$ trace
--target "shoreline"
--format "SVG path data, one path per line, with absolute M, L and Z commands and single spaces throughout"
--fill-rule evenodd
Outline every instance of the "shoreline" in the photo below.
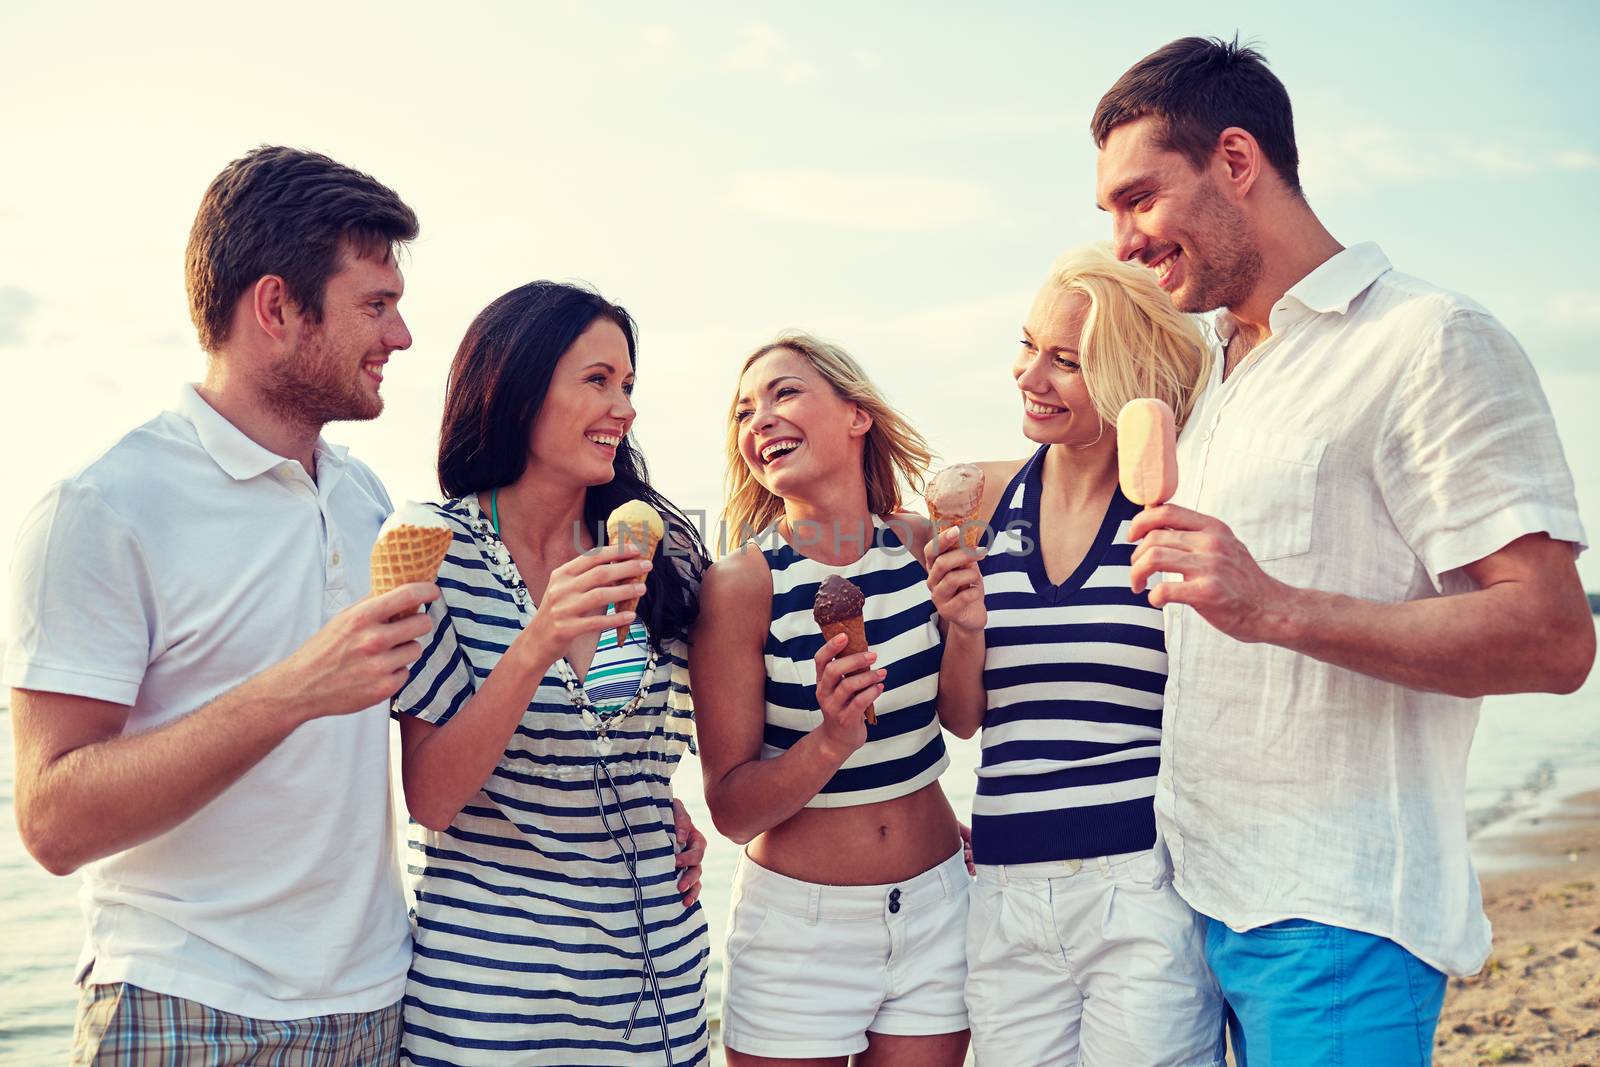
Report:
M 1435 1039 L 1435 1063 L 1441 1067 L 1469 1067 L 1502 1063 L 1600 1067 L 1600 788 L 1544 803 L 1494 828 L 1473 842 L 1485 907 L 1494 931 L 1492 955 L 1478 975 L 1450 980 Z

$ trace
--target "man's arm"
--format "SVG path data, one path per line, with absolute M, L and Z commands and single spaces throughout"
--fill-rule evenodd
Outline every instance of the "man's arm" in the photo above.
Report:
M 1151 592 L 1151 605 L 1188 604 L 1217 629 L 1240 641 L 1272 643 L 1332 664 L 1405 686 L 1465 697 L 1532 691 L 1570 693 L 1582 685 L 1595 659 L 1595 631 L 1570 544 L 1542 534 L 1528 534 L 1462 570 L 1479 586 L 1472 592 L 1398 603 L 1384 603 L 1290 586 L 1267 575 L 1223 522 L 1174 505 L 1145 510 L 1135 520 L 1129 534 L 1138 544 L 1129 577 L 1135 591 L 1142 590 L 1154 572 L 1179 573 L 1185 581 L 1160 583 Z
M 51 873 L 61 875 L 162 834 L 197 812 L 260 761 L 302 723 L 316 717 L 355 712 L 385 701 L 406 680 L 406 668 L 422 651 L 416 639 L 428 631 L 429 621 L 415 609 L 438 595 L 432 584 L 411 584 L 356 605 L 335 617 L 293 655 L 183 718 L 146 732 L 122 737 L 129 707 L 84 697 L 24 689 L 11 690 L 16 772 L 16 813 L 23 846 Z

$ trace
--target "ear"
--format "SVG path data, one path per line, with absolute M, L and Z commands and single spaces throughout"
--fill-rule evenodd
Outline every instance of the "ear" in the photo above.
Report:
M 247 294 L 250 304 L 251 316 L 256 326 L 274 340 L 282 343 L 288 336 L 294 323 L 299 317 L 298 308 L 294 307 L 288 296 L 284 280 L 280 276 L 270 275 L 261 276 Z
M 1264 173 L 1267 163 L 1258 142 L 1252 134 L 1239 127 L 1230 127 L 1223 130 L 1218 136 L 1215 158 L 1220 169 L 1220 176 L 1226 186 L 1232 190 L 1236 199 L 1244 199 Z
M 864 408 L 858 404 L 854 404 L 852 420 L 850 425 L 849 432 L 851 437 L 863 437 L 870 431 L 874 421 L 872 415 Z

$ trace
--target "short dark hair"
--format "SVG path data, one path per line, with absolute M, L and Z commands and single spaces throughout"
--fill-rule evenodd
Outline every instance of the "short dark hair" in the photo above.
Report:
M 541 279 L 509 291 L 486 307 L 469 326 L 454 358 L 447 384 L 437 463 L 440 488 L 447 497 L 458 498 L 514 483 L 526 468 L 532 428 L 545 401 L 559 359 L 591 324 L 603 318 L 617 325 L 626 339 L 629 355 L 637 370 L 636 326 L 627 311 L 590 289 Z M 662 543 L 670 558 L 655 567 L 637 612 L 659 651 L 662 638 L 686 638 L 698 611 L 698 586 L 708 561 L 702 538 L 682 512 L 651 487 L 644 458 L 627 436 L 618 443 L 611 482 L 588 487 L 582 512 L 585 528 L 603 533 L 605 520 L 616 507 L 635 498 L 651 504 L 662 516 L 668 531 Z
M 1253 135 L 1270 163 L 1292 192 L 1302 196 L 1290 98 L 1280 80 L 1270 71 L 1263 56 L 1253 48 L 1215 38 L 1186 37 L 1170 43 L 1131 66 L 1099 101 L 1090 125 L 1095 144 L 1102 149 L 1113 129 L 1151 114 L 1161 122 L 1158 144 L 1182 154 L 1198 169 L 1210 161 L 1219 133 L 1229 127 L 1240 127 Z
M 204 348 L 213 353 L 227 340 L 234 307 L 240 296 L 266 274 L 282 276 L 289 296 L 314 323 L 322 320 L 325 283 L 338 269 L 342 245 L 348 241 L 359 256 L 387 260 L 398 245 L 415 239 L 419 230 L 416 215 L 393 191 L 369 176 L 314 152 L 279 146 L 261 146 L 228 164 L 206 190 L 191 230 L 184 263 L 191 315 Z

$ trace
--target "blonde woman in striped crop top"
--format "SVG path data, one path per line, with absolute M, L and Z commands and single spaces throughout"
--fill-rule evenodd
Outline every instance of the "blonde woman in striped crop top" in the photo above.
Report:
M 707 801 L 718 830 L 746 847 L 737 875 L 725 957 L 723 1035 L 729 1067 L 791 1062 L 869 1067 L 958 1067 L 968 1045 L 964 984 L 967 875 L 956 818 L 937 781 L 948 760 L 938 720 L 938 682 L 944 639 L 921 559 L 930 532 L 926 520 L 900 511 L 903 488 L 917 484 L 930 456 L 922 438 L 888 405 L 848 353 L 810 336 L 788 333 L 744 360 L 729 425 L 729 499 L 724 515 L 727 555 L 707 572 L 689 654 Z M 844 636 L 825 640 L 812 612 L 817 589 L 830 576 L 859 588 L 868 653 L 844 654 Z
M 1088 246 L 1058 259 L 1027 316 L 1012 371 L 1031 457 L 985 465 L 986 491 L 980 509 L 994 535 L 981 560 L 949 545 L 931 561 L 935 599 L 950 622 L 942 683 L 944 724 L 964 738 L 981 729 L 983 757 L 972 815 L 977 878 L 970 899 L 967 999 L 979 1065 L 1221 1067 L 1222 1001 L 1204 958 L 1200 920 L 1171 886 L 1152 804 L 1160 761 L 1167 660 L 1162 612 L 1129 586 L 1129 526 L 1139 510 L 1119 490 L 1115 424 L 1121 405 L 1139 395 L 1163 399 L 1183 422 L 1202 383 L 1210 355 L 1195 321 L 1175 309 L 1148 269 L 1116 261 L 1105 249 Z

